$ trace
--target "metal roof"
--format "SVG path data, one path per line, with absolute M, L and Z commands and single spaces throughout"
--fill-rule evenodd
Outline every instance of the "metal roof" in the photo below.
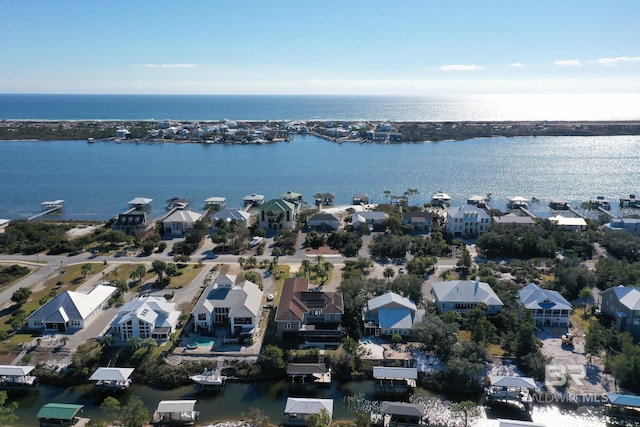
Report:
M 287 400 L 284 412 L 291 414 L 319 414 L 323 408 L 332 416 L 333 412 L 333 399 L 298 398 L 291 398 L 290 396 Z
M 131 375 L 135 368 L 116 368 L 100 367 L 92 374 L 89 380 L 94 381 L 126 381 Z
M 496 376 L 488 376 L 492 386 L 514 388 L 533 389 L 537 388 L 535 382 L 532 378 L 526 377 L 518 377 Z
M 155 412 L 162 413 L 185 412 L 189 412 L 194 410 L 197 400 L 163 400 L 165 401 L 160 401 Z
M 25 376 L 29 374 L 36 366 L 24 366 L 4 365 L 0 365 L 0 376 Z
M 373 368 L 373 372 L 374 378 L 378 379 L 382 378 L 387 379 L 411 379 L 415 380 L 418 376 L 417 368 L 410 368 L 388 367 L 377 366 Z
M 83 409 L 83 405 L 70 404 L 54 403 L 48 403 L 42 406 L 42 407 L 36 416 L 38 418 L 48 419 L 69 420 L 73 419 L 78 412 Z
M 615 405 L 633 407 L 640 407 L 640 396 L 626 395 L 614 393 L 606 393 L 607 397 L 611 404 Z

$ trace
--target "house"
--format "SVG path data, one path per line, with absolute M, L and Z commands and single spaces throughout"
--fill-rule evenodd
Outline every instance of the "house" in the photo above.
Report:
M 282 199 L 272 199 L 261 206 L 259 213 L 259 226 L 266 230 L 272 230 L 291 229 L 295 228 L 297 216 L 297 211 L 295 206 L 291 203 Z
M 388 218 L 388 214 L 384 212 L 378 211 L 360 211 L 352 214 L 352 224 L 355 229 L 360 228 L 361 224 L 365 224 L 369 226 L 373 230 L 378 230 L 382 229 L 382 222 Z
M 544 289 L 533 283 L 532 283 L 519 290 L 518 307 L 520 313 L 527 309 L 532 315 L 536 326 L 557 326 L 568 327 L 572 305 L 556 291 Z
M 223 220 L 229 223 L 235 221 L 238 227 L 242 228 L 246 228 L 250 225 L 251 221 L 251 214 L 243 210 L 237 209 L 223 209 L 213 215 L 212 220 L 213 225 L 212 227 L 214 230 L 217 229 L 216 223 L 221 220 Z
M 486 281 L 481 283 L 477 277 L 476 280 L 457 280 L 432 283 L 432 294 L 435 298 L 435 302 L 439 314 L 449 311 L 455 311 L 462 314 L 478 307 L 481 302 L 487 306 L 486 314 L 496 314 L 502 311 L 503 303 Z
M 285 425 L 299 425 L 308 426 L 307 419 L 311 414 L 320 415 L 324 409 L 331 420 L 333 417 L 333 399 L 303 398 L 298 398 L 288 397 L 286 403 L 285 408 L 283 413 Z
M 402 212 L 402 218 L 403 224 L 413 226 L 414 230 L 425 231 L 429 231 L 433 222 L 433 213 L 426 211 L 420 211 L 418 212 Z
M 163 228 L 165 233 L 169 233 L 173 236 L 184 236 L 186 232 L 194 227 L 195 222 L 202 218 L 202 214 L 188 210 L 176 209 L 175 211 L 162 220 Z
M 460 207 L 447 210 L 446 225 L 446 230 L 454 236 L 470 237 L 474 237 L 488 231 L 491 221 L 491 217 L 484 211 L 473 205 L 467 204 Z
M 527 215 L 519 215 L 515 213 L 509 213 L 502 216 L 495 216 L 492 218 L 494 223 L 499 224 L 507 224 L 516 226 L 531 227 L 535 226 L 536 222 L 534 219 Z
M 382 427 L 399 426 L 412 426 L 427 425 L 426 412 L 425 403 L 409 403 L 390 401 L 381 401 L 381 413 L 383 420 Z
M 195 327 L 198 330 L 213 331 L 215 327 L 223 325 L 229 328 L 231 335 L 236 336 L 252 337 L 258 328 L 262 312 L 262 301 L 264 293 L 255 283 L 246 280 L 236 285 L 234 276 L 223 276 L 215 283 L 210 285 L 204 290 L 193 311 Z
M 157 341 L 166 341 L 176 329 L 181 312 L 175 309 L 176 304 L 168 302 L 163 298 L 153 296 L 137 297 L 121 307 L 111 324 L 111 334 L 116 342 L 124 342 L 133 337 L 137 337 L 143 339 L 151 338 Z
M 335 198 L 335 194 L 331 193 L 324 193 L 316 195 L 315 202 L 316 200 L 316 205 L 323 206 L 333 206 L 334 204 Z
M 549 218 L 549 222 L 550 221 L 559 227 L 571 231 L 583 231 L 587 229 L 587 224 L 584 218 L 565 217 L 558 215 Z
M 383 294 L 373 298 L 367 302 L 367 308 L 364 317 L 364 331 L 365 335 L 385 336 L 400 335 L 404 337 L 411 336 L 413 325 L 421 321 L 425 313 L 425 309 L 417 309 L 415 303 L 407 298 L 390 291 L 388 291 Z
M 29 329 L 36 329 L 61 332 L 78 330 L 83 328 L 90 324 L 93 319 L 108 305 L 108 300 L 118 290 L 107 281 L 102 284 L 98 285 L 87 294 L 74 291 L 64 291 L 50 300 L 30 315 L 27 319 Z
M 640 218 L 612 218 L 609 223 L 605 225 L 605 230 L 610 231 L 626 231 L 630 232 L 635 235 L 640 235 Z
M 636 340 L 640 339 L 640 287 L 628 287 L 620 285 L 616 287 L 610 288 L 600 293 L 601 301 L 601 312 L 612 317 L 612 325 L 620 332 L 625 331 L 630 333 Z
M 310 291 L 308 278 L 289 278 L 284 281 L 280 299 L 275 316 L 275 320 L 277 327 L 277 335 L 279 340 L 294 340 L 310 345 L 316 343 L 320 345 L 336 345 L 340 343 L 343 335 L 341 325 L 344 312 L 344 306 L 342 293 L 325 291 Z
M 311 215 L 307 220 L 307 224 L 309 228 L 317 229 L 322 230 L 339 230 L 341 222 L 339 218 L 334 214 L 326 212 L 321 212 Z
M 354 195 L 352 200 L 352 204 L 357 205 L 361 204 L 365 204 L 365 205 L 370 203 L 370 198 L 368 194 L 364 193 L 359 193 Z
M 119 214 L 117 220 L 112 224 L 111 229 L 115 231 L 121 231 L 128 235 L 134 236 L 137 238 L 141 238 L 147 232 L 153 228 L 154 222 L 147 219 L 146 211 L 142 210 L 136 209 L 132 209 L 124 213 Z

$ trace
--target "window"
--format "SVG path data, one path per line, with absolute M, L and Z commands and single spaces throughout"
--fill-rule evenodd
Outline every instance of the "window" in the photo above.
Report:
M 197 321 L 206 321 L 207 317 L 206 313 L 198 313 L 197 319 L 199 320 Z
M 292 327 L 292 323 L 285 323 L 285 329 L 292 329 L 293 325 Z

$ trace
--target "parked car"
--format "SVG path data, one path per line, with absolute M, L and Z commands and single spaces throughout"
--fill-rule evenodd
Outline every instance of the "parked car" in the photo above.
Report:
M 249 244 L 250 247 L 254 247 L 261 243 L 264 239 L 265 238 L 257 236 L 253 238 Z
M 268 294 L 267 297 L 267 301 L 273 301 L 275 298 L 274 294 Z

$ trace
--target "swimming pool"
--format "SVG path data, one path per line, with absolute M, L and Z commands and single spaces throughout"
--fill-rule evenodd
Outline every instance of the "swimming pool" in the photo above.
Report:
M 190 342 L 189 346 L 200 347 L 212 347 L 215 343 L 215 341 L 210 338 L 204 337 L 197 337 L 199 338 L 195 338 Z

